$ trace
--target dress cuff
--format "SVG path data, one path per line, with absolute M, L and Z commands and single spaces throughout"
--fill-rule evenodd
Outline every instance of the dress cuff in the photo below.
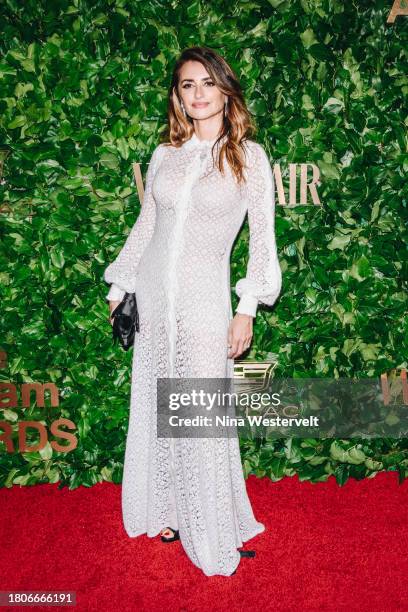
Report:
M 118 286 L 114 284 L 111 284 L 111 287 L 108 294 L 106 295 L 106 299 L 110 301 L 122 301 L 123 298 L 126 292 L 123 290 Z
M 249 315 L 253 317 L 256 317 L 257 308 L 259 300 L 255 297 L 249 294 L 243 294 L 241 297 L 237 307 L 236 312 Z

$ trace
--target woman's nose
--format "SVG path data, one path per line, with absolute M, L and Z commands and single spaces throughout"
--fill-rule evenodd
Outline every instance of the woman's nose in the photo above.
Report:
M 199 84 L 196 88 L 195 95 L 194 97 L 197 99 L 199 99 L 203 98 L 204 94 L 203 87 L 200 85 Z

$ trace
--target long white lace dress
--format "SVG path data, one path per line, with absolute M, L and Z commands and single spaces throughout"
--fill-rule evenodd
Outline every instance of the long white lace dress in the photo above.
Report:
M 195 134 L 180 147 L 159 144 L 153 152 L 147 173 L 144 196 L 140 213 L 119 254 L 104 272 L 104 280 L 112 285 L 106 299 L 121 299 L 125 292 L 136 292 L 141 331 L 134 336 L 130 410 L 122 488 L 122 510 L 125 530 L 131 538 L 145 533 L 150 537 L 156 536 L 166 526 L 179 530 L 181 542 L 190 560 L 207 575 L 230 575 L 238 566 L 240 558 L 238 547 L 264 530 L 264 526 L 255 519 L 246 490 L 237 438 L 157 438 L 157 377 L 220 378 L 233 377 L 234 360 L 228 358 L 227 331 L 232 317 L 230 282 L 230 255 L 233 243 L 248 212 L 249 231 L 249 259 L 246 274 L 234 287 L 240 300 L 236 311 L 256 316 L 258 301 L 272 306 L 280 294 L 282 280 L 274 233 L 275 193 L 273 173 L 264 148 L 254 141 L 247 140 L 247 182 L 239 186 L 225 161 L 225 177 L 213 166 L 211 148 L 215 141 L 202 141 Z

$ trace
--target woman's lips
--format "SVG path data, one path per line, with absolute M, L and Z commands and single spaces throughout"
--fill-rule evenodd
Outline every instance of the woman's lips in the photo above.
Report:
M 193 103 L 192 106 L 196 108 L 202 108 L 208 106 L 209 103 Z

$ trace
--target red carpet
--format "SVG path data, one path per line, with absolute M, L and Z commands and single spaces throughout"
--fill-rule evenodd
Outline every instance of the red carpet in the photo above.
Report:
M 88 488 L 58 490 L 56 484 L 0 489 L 0 590 L 76 590 L 77 604 L 75 608 L 20 607 L 24 610 L 129 611 L 160 610 L 186 612 L 209 610 L 285 611 L 289 610 L 382 612 L 407 609 L 408 575 L 408 482 L 398 485 L 396 473 L 389 472 L 361 481 L 350 480 L 340 488 L 332 477 L 327 483 L 300 482 L 296 476 L 274 483 L 267 479 L 248 478 L 247 485 L 257 518 L 266 524 L 266 531 L 247 543 L 247 548 L 256 548 L 256 559 L 242 559 L 235 576 L 206 578 L 185 556 L 180 543 L 162 544 L 158 538 L 149 539 L 145 536 L 130 540 L 122 528 L 119 485 L 104 483 Z

